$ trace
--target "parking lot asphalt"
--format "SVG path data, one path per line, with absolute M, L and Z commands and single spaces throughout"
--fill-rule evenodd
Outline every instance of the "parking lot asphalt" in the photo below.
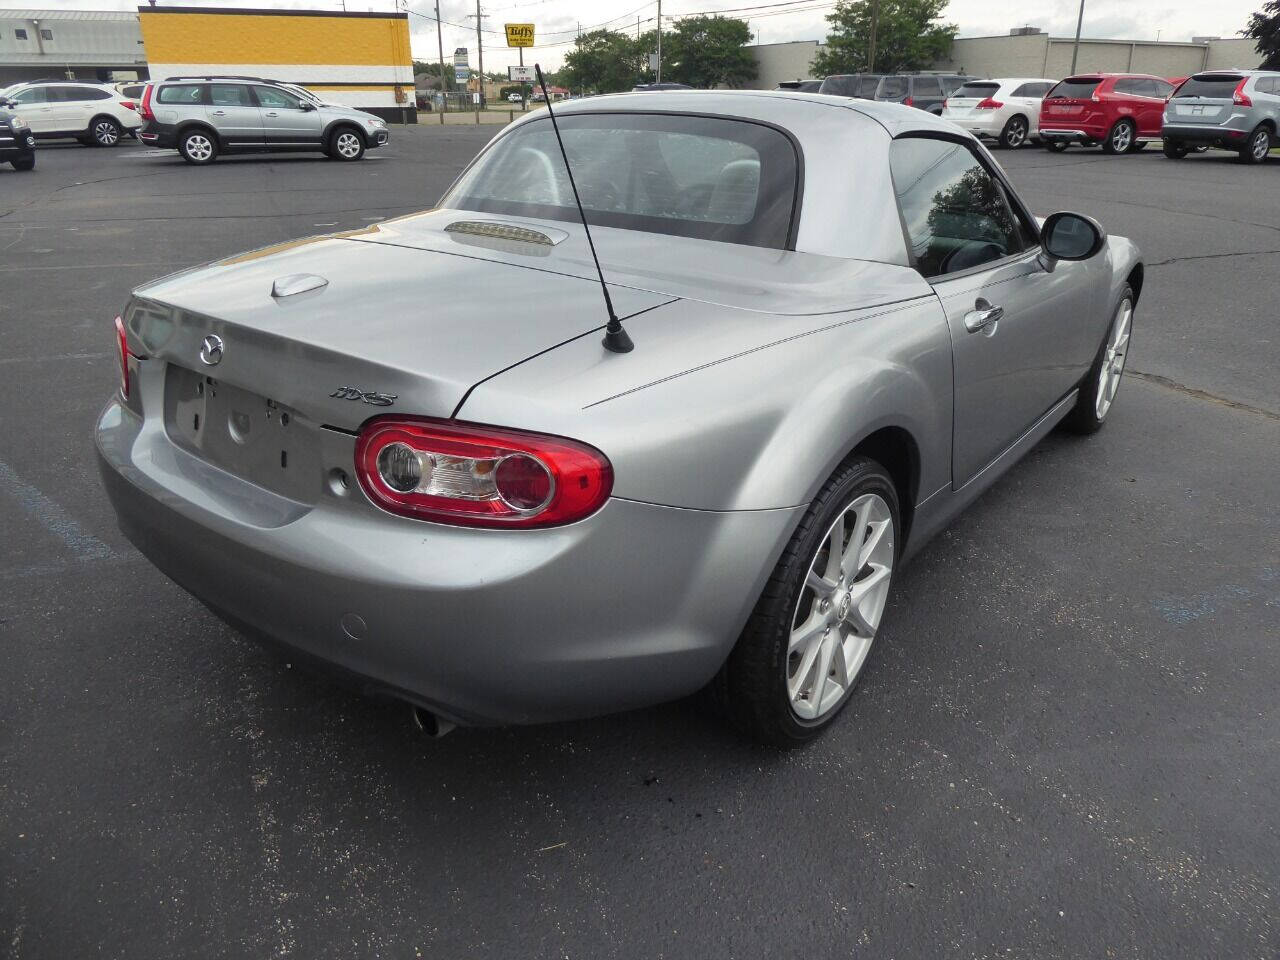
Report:
M 181 957 L 1274 957 L 1280 949 L 1280 719 L 1276 696 L 1280 657 L 1280 335 L 1270 298 L 1280 260 L 1280 160 L 1247 169 L 1216 153 L 1170 162 L 1154 151 L 1116 158 L 1074 148 L 1061 156 L 1034 149 L 999 156 L 1034 211 L 1077 209 L 1141 243 L 1149 265 L 1127 378 L 1105 431 L 1090 440 L 1052 435 L 905 570 L 863 682 L 838 726 L 805 750 L 781 753 L 749 745 L 686 702 L 586 722 L 531 728 L 462 730 L 436 742 L 415 732 L 402 705 L 363 698 L 239 637 L 141 559 L 115 528 L 92 462 L 91 423 L 116 382 L 111 320 L 136 282 L 248 248 L 429 207 L 493 129 L 427 128 L 394 131 L 392 145 L 351 166 L 309 157 L 233 158 L 200 170 L 142 148 L 42 147 L 34 174 L 0 170 L 0 957 Z

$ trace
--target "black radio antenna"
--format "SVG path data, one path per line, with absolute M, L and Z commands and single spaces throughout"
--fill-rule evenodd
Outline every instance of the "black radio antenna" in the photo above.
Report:
M 543 95 L 569 179 L 575 201 L 594 263 L 597 271 L 604 297 L 608 318 L 603 344 L 607 350 L 617 353 L 631 352 L 634 345 L 615 312 L 576 185 L 567 153 L 551 105 L 551 98 L 547 90 L 544 77 L 539 64 L 535 64 L 535 71 Z

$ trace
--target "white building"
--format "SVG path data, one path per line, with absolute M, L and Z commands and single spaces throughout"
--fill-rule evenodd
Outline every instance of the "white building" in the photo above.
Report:
M 27 79 L 56 78 L 91 80 L 133 79 L 146 74 L 146 61 L 137 14 L 129 12 L 28 9 L 0 9 L 0 86 Z

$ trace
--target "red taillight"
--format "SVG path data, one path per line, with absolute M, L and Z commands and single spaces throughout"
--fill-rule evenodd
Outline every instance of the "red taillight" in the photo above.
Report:
M 1243 92 L 1244 87 L 1248 81 L 1248 78 L 1243 78 L 1239 83 L 1235 89 L 1233 95 L 1233 104 L 1239 106 L 1252 107 L 1251 99 Z
M 947 110 L 949 103 L 949 98 L 944 98 L 942 102 L 942 108 Z
M 377 506 L 398 515 L 453 525 L 499 528 L 526 528 L 564 525 L 584 518 L 601 507 L 612 489 L 612 466 L 604 455 L 590 446 L 563 438 L 492 427 L 421 418 L 379 417 L 366 424 L 357 441 L 355 455 L 356 472 L 363 490 Z
M 131 110 L 136 110 L 138 109 L 134 102 L 126 100 L 121 100 L 119 103 L 120 106 Z
M 122 399 L 127 401 L 130 397 L 130 389 L 129 352 L 125 327 L 121 316 L 116 316 L 114 322 L 117 335 L 117 344 L 120 367 L 120 392 Z
M 976 109 L 999 109 L 1005 105 L 1001 102 L 997 101 L 989 97 L 983 100 L 976 105 Z
M 913 97 L 907 96 L 903 102 L 904 105 L 908 106 L 912 106 L 914 105 L 913 101 Z
M 149 83 L 144 89 L 140 109 L 140 114 L 144 120 L 155 121 L 155 116 L 151 109 L 151 100 L 153 92 L 153 86 Z

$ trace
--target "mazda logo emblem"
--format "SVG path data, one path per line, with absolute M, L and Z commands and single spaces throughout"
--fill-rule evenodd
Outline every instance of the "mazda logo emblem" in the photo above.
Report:
M 204 364 L 212 366 L 218 364 L 222 359 L 224 348 L 223 341 L 219 336 L 211 334 L 204 338 L 199 354 L 200 359 Z

